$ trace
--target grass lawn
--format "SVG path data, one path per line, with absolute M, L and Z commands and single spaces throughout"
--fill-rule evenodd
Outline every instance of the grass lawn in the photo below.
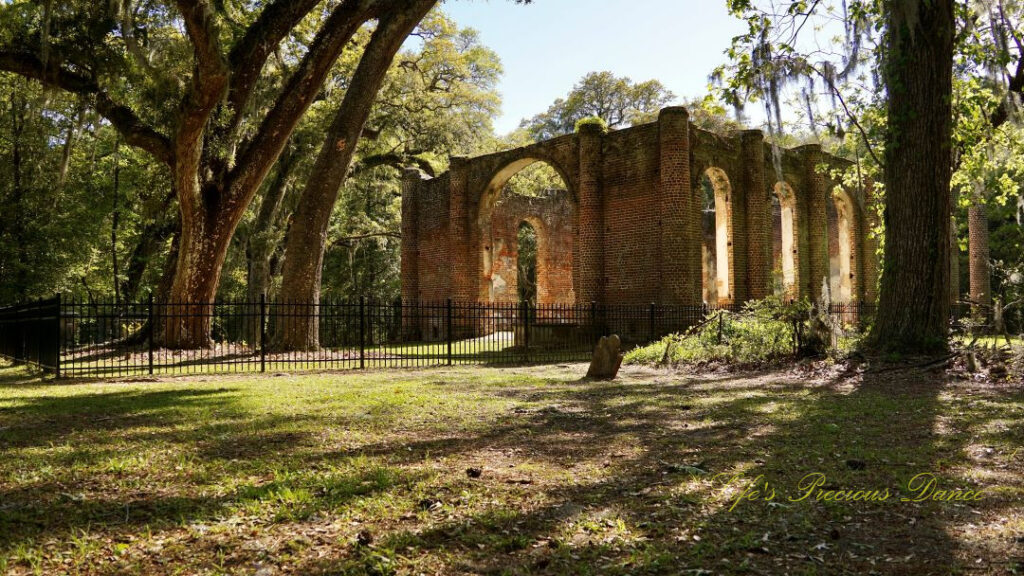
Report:
M 473 368 L 265 377 L 249 375 L 102 381 L 47 381 L 15 368 L 0 368 L 0 574 L 428 574 L 1015 574 L 1024 573 L 1024 387 L 976 383 L 940 373 L 892 370 L 863 375 L 824 370 L 693 377 L 631 368 L 614 384 L 582 381 L 583 365 L 507 369 Z M 937 488 L 982 490 L 980 500 L 902 502 L 922 496 L 906 485 L 920 473 L 934 473 Z M 876 501 L 837 501 L 837 497 L 801 499 L 800 481 L 812 472 L 825 475 L 818 490 L 875 490 Z

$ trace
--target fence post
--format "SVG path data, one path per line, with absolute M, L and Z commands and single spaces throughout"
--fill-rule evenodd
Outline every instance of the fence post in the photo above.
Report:
M 148 374 L 153 376 L 154 370 L 154 363 L 155 333 L 157 329 L 154 317 L 154 300 L 152 291 L 148 295 L 147 321 L 149 328 L 147 340 L 148 354 Z
M 448 366 L 453 365 L 453 306 L 452 299 L 450 298 L 446 300 L 446 314 L 445 319 L 446 331 L 446 362 Z
M 23 309 L 17 309 L 14 313 L 14 328 L 13 351 L 14 366 L 22 365 L 26 363 L 25 352 L 25 337 L 22 325 L 22 321 Z
M 597 319 L 596 305 L 596 301 L 590 301 L 590 323 L 591 329 L 593 333 L 591 339 L 592 340 L 591 345 L 597 342 L 600 335 L 598 332 Z
M 522 303 L 522 309 L 521 314 L 523 326 L 523 348 L 524 362 L 529 362 L 530 331 L 529 327 L 530 321 L 529 312 L 530 314 L 530 307 L 529 302 L 524 300 Z
M 56 301 L 54 330 L 54 342 L 55 352 L 54 356 L 55 378 L 61 379 L 61 363 L 62 341 L 61 335 L 62 329 L 62 299 L 60 294 L 57 294 Z
M 260 361 L 260 372 L 264 373 L 266 369 L 266 324 L 266 294 L 261 292 L 260 297 L 259 320 L 259 339 Z
M 656 338 L 655 321 L 655 309 L 656 305 L 652 302 L 649 307 L 649 342 L 654 342 Z
M 365 369 L 365 334 L 366 330 L 365 313 L 365 296 L 361 296 L 359 305 L 360 323 L 360 369 Z
M 719 346 L 722 343 L 723 337 L 724 310 L 719 310 L 719 318 L 718 341 Z

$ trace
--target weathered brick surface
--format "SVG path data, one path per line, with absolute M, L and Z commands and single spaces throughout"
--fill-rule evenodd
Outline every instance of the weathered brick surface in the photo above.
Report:
M 643 303 L 657 301 L 660 294 L 659 229 L 659 205 L 658 198 L 659 182 L 658 125 L 650 125 L 611 133 L 605 136 L 602 188 L 604 203 L 604 302 Z
M 561 304 L 574 304 L 576 299 L 573 283 L 573 265 L 574 243 L 573 223 L 575 218 L 574 205 L 567 190 L 552 190 L 535 197 L 508 194 L 502 195 L 493 212 L 489 245 L 494 256 L 489 278 L 491 289 L 489 300 L 495 302 L 518 302 L 518 234 L 521 224 L 525 222 L 533 227 L 537 235 L 537 301 L 538 305 Z
M 579 204 L 578 218 L 575 224 L 575 235 L 578 239 L 575 277 L 576 293 L 582 303 L 603 301 L 606 286 L 605 269 L 605 215 L 607 211 L 605 200 L 602 194 L 603 134 L 594 126 L 584 126 L 578 136 L 578 157 L 577 162 L 579 178 L 577 199 Z
M 741 144 L 741 169 L 737 189 L 741 190 L 744 202 L 746 235 L 735 241 L 744 244 L 736 250 L 743 250 L 746 256 L 743 268 L 746 272 L 745 285 L 737 285 L 737 297 L 740 301 L 747 299 L 762 299 L 771 292 L 771 273 L 772 265 L 770 255 L 771 244 L 770 239 L 770 201 L 771 187 L 766 182 L 766 153 L 763 133 L 758 130 L 747 130 L 737 134 Z
M 823 162 L 821 147 L 817 145 L 808 145 L 799 149 L 803 156 L 804 193 L 806 198 L 802 203 L 806 211 L 800 227 L 807 230 L 802 235 L 806 237 L 808 267 L 805 279 L 806 283 L 802 287 L 802 294 L 807 294 L 814 300 L 820 298 L 823 281 L 827 279 L 831 280 L 830 247 L 829 228 L 830 222 L 828 212 L 830 196 L 826 187 L 826 177 L 818 168 Z
M 662 110 L 659 120 L 659 131 L 660 175 L 658 195 L 659 199 L 660 257 L 658 269 L 659 273 L 659 298 L 652 298 L 652 302 L 674 305 L 698 305 L 702 298 L 701 274 L 694 272 L 701 271 L 701 198 L 693 188 L 690 170 L 690 131 L 688 112 L 683 108 L 677 107 Z
M 873 300 L 877 271 L 872 241 L 867 238 L 870 197 L 860 191 L 842 190 L 818 167 L 846 162 L 823 155 L 818 146 L 776 151 L 767 146 L 760 132 L 744 131 L 722 137 L 691 126 L 685 109 L 665 109 L 657 122 L 605 134 L 588 127 L 575 134 L 521 148 L 470 159 L 453 159 L 451 171 L 430 181 L 407 175 L 403 189 L 403 296 L 406 300 L 439 301 L 448 298 L 471 301 L 506 300 L 514 291 L 514 279 L 506 278 L 517 254 L 513 234 L 523 220 L 532 222 L 550 250 L 542 256 L 541 268 L 550 272 L 538 279 L 543 303 L 697 304 L 708 294 L 705 267 L 716 266 L 713 228 L 708 235 L 701 179 L 710 178 L 718 189 L 729 255 L 726 270 L 730 293 L 716 298 L 740 302 L 770 294 L 781 256 L 772 247 L 780 219 L 772 217 L 772 199 L 781 181 L 793 193 L 783 201 L 793 210 L 796 283 L 789 295 L 818 297 L 823 279 L 838 282 L 830 267 L 830 255 L 849 254 L 850 299 Z M 520 170 L 537 161 L 551 165 L 564 179 L 567 191 L 540 201 L 502 201 L 503 186 Z M 840 242 L 834 193 L 838 193 L 849 224 L 846 245 Z M 503 293 L 494 293 L 494 273 L 502 277 Z

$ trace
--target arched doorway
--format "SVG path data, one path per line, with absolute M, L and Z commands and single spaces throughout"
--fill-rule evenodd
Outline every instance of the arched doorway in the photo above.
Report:
M 537 302 L 538 252 L 539 239 L 535 227 L 529 222 L 525 220 L 519 224 L 517 238 L 517 272 L 518 302 L 527 303 L 532 306 L 536 306 Z
M 731 187 L 728 177 L 722 169 L 712 167 L 706 170 L 701 176 L 700 187 L 703 199 L 702 222 L 703 234 L 702 251 L 703 285 L 703 298 L 705 303 L 711 305 L 729 304 L 733 301 L 733 280 L 732 265 L 733 259 Z
M 773 282 L 775 294 L 782 297 L 794 298 L 799 296 L 798 279 L 798 244 L 795 194 L 792 187 L 787 182 L 780 182 L 775 185 L 772 197 L 773 211 Z
M 829 223 L 830 288 L 833 301 L 839 303 L 852 303 L 855 299 L 855 283 L 854 216 L 854 206 L 847 192 L 841 187 L 837 186 L 830 195 L 829 212 L 828 217 Z
M 576 211 L 575 202 L 566 180 L 554 166 L 543 161 L 524 159 L 511 164 L 498 172 L 480 200 L 480 209 L 477 220 L 482 274 L 480 300 L 487 302 L 521 302 L 526 297 L 533 305 L 575 304 L 574 278 Z M 523 286 L 524 281 L 532 285 Z

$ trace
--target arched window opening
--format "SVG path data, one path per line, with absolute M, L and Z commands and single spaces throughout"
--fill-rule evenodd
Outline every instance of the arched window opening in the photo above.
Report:
M 853 206 L 849 197 L 843 189 L 837 187 L 831 196 L 832 201 L 829 207 L 829 245 L 830 267 L 830 287 L 833 301 L 843 303 L 854 302 L 854 267 L 853 263 L 854 253 L 853 247 L 854 243 Z
M 731 209 L 731 188 L 727 175 L 719 168 L 710 168 L 701 176 L 700 187 L 703 197 L 702 223 L 703 231 L 702 256 L 703 270 L 703 288 L 704 302 L 711 305 L 732 303 L 732 238 Z
M 798 296 L 798 286 L 797 282 L 798 270 L 798 250 L 795 203 L 795 195 L 792 188 L 785 182 L 776 183 L 772 197 L 773 209 L 773 276 L 775 291 L 778 296 L 793 297 Z
M 536 306 L 537 302 L 538 238 L 536 230 L 529 222 L 524 221 L 519 224 L 518 237 L 518 259 L 517 274 L 518 298 L 520 303 L 527 303 L 532 306 Z

